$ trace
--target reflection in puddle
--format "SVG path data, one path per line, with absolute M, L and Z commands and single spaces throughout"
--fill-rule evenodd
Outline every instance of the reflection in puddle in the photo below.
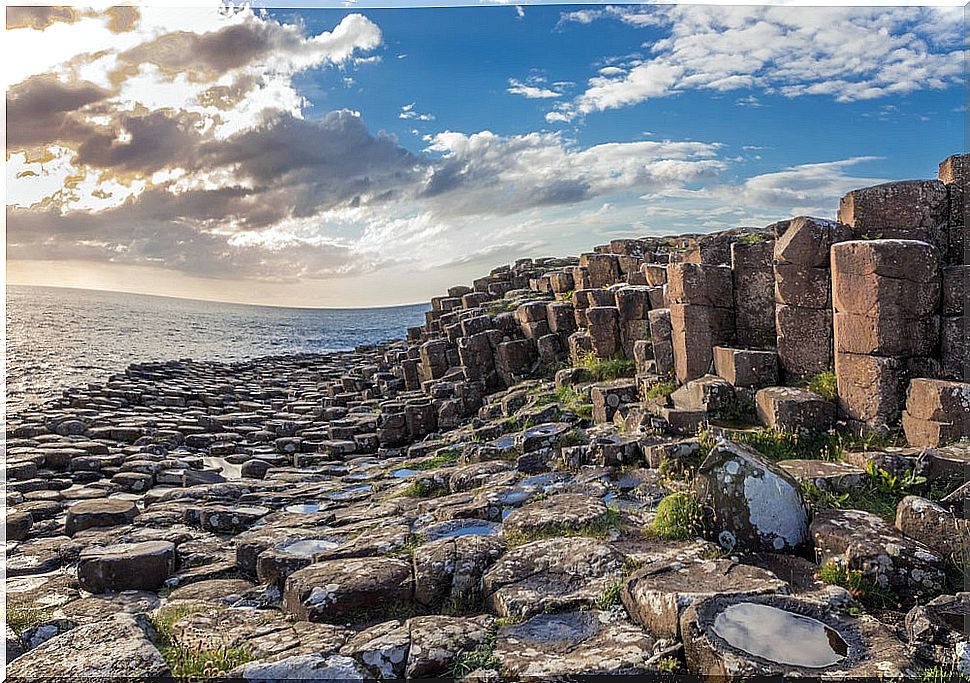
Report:
M 278 550 L 287 554 L 298 557 L 312 558 L 315 554 L 339 547 L 341 543 L 328 539 L 305 539 L 284 543 L 277 547 Z
M 325 497 L 331 500 L 338 501 L 347 500 L 369 494 L 372 488 L 370 485 L 359 485 L 332 492 L 325 494 Z
M 205 456 L 202 459 L 204 467 L 216 469 L 220 475 L 227 479 L 241 479 L 241 465 L 231 463 L 221 457 Z
M 770 606 L 754 603 L 740 603 L 729 606 L 716 616 L 713 631 L 731 645 L 755 656 L 785 665 L 814 668 L 830 666 L 844 659 L 848 651 L 848 646 L 838 633 L 818 620 Z
M 400 468 L 391 472 L 391 475 L 396 478 L 408 478 L 413 476 L 417 474 L 418 470 L 413 469 L 409 468 Z
M 284 510 L 289 513 L 306 514 L 310 514 L 318 512 L 323 508 L 322 504 L 318 503 L 299 503 L 286 506 Z

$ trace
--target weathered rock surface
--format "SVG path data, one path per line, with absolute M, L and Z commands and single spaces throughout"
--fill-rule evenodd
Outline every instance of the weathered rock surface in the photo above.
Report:
M 697 485 L 698 498 L 710 517 L 713 534 L 719 544 L 729 550 L 792 551 L 808 541 L 808 512 L 797 482 L 784 470 L 769 462 L 757 452 L 739 444 L 721 441 L 713 449 L 698 470 Z
M 483 577 L 483 588 L 486 604 L 492 612 L 500 616 L 527 617 L 545 611 L 570 609 L 594 604 L 601 592 L 621 578 L 624 561 L 623 556 L 607 544 L 595 539 L 577 538 L 556 538 L 534 542 L 508 551 Z
M 39 675 L 65 680 L 74 680 L 94 677 L 103 679 L 160 678 L 170 675 L 169 667 L 149 638 L 150 627 L 145 620 L 124 614 L 115 614 L 105 618 L 98 623 L 77 627 L 47 641 L 8 664 L 6 674 L 8 680 L 36 680 Z
M 856 510 L 827 510 L 816 515 L 811 525 L 811 532 L 820 562 L 834 561 L 852 570 L 858 570 L 882 587 L 892 589 L 905 598 L 933 595 L 941 590 L 944 582 L 943 559 L 920 542 L 907 537 L 875 514 Z

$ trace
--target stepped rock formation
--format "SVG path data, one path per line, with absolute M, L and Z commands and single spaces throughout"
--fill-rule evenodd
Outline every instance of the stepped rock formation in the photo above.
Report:
M 727 675 L 894 676 L 933 666 L 970 671 L 962 622 L 970 603 L 951 578 L 970 556 L 963 473 L 970 460 L 970 381 L 966 317 L 970 270 L 964 255 L 968 156 L 944 160 L 938 180 L 891 183 L 846 194 L 836 220 L 808 217 L 714 234 L 615 240 L 578 257 L 523 259 L 432 299 L 424 321 L 401 339 L 332 354 L 271 357 L 233 363 L 184 360 L 134 365 L 103 383 L 70 389 L 58 400 L 7 417 L 7 646 L 10 677 L 110 675 L 141 677 L 222 673 L 248 680 L 295 677 L 503 677 L 680 672 Z M 797 653 L 778 633 L 804 628 Z

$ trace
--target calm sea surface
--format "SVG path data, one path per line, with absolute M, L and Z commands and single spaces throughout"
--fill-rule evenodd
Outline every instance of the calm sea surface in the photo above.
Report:
M 6 289 L 6 329 L 7 413 L 58 395 L 62 389 L 103 380 L 134 362 L 189 358 L 213 360 L 234 360 L 260 356 L 348 349 L 358 344 L 405 336 L 406 327 L 422 323 L 427 305 L 358 309 L 299 309 L 214 303 L 161 297 L 75 289 L 11 286 Z

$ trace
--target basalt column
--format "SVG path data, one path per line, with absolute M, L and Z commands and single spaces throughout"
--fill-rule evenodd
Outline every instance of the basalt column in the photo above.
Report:
M 829 268 L 829 251 L 832 245 L 851 237 L 851 229 L 844 225 L 830 221 L 808 217 L 799 217 L 782 226 L 774 245 L 774 273 L 775 323 L 779 364 L 786 381 L 809 377 L 832 368 L 832 345 L 831 278 Z
M 939 251 L 933 246 L 921 240 L 854 240 L 834 245 L 831 252 L 835 350 L 835 363 L 840 409 L 852 427 L 859 431 L 878 431 L 899 422 L 909 378 L 934 373 L 933 356 L 939 340 L 939 314 L 940 296 Z
M 735 329 L 732 276 L 730 267 L 683 262 L 670 264 L 668 268 L 668 293 L 675 369 L 678 380 L 683 383 L 702 376 L 710 371 L 713 360 L 713 347 L 732 343 Z
M 730 245 L 730 250 L 734 292 L 734 304 L 736 319 L 736 341 L 738 345 L 763 348 L 774 347 L 776 342 L 775 323 L 774 277 L 772 265 L 774 243 L 770 239 L 755 243 L 735 242 Z

